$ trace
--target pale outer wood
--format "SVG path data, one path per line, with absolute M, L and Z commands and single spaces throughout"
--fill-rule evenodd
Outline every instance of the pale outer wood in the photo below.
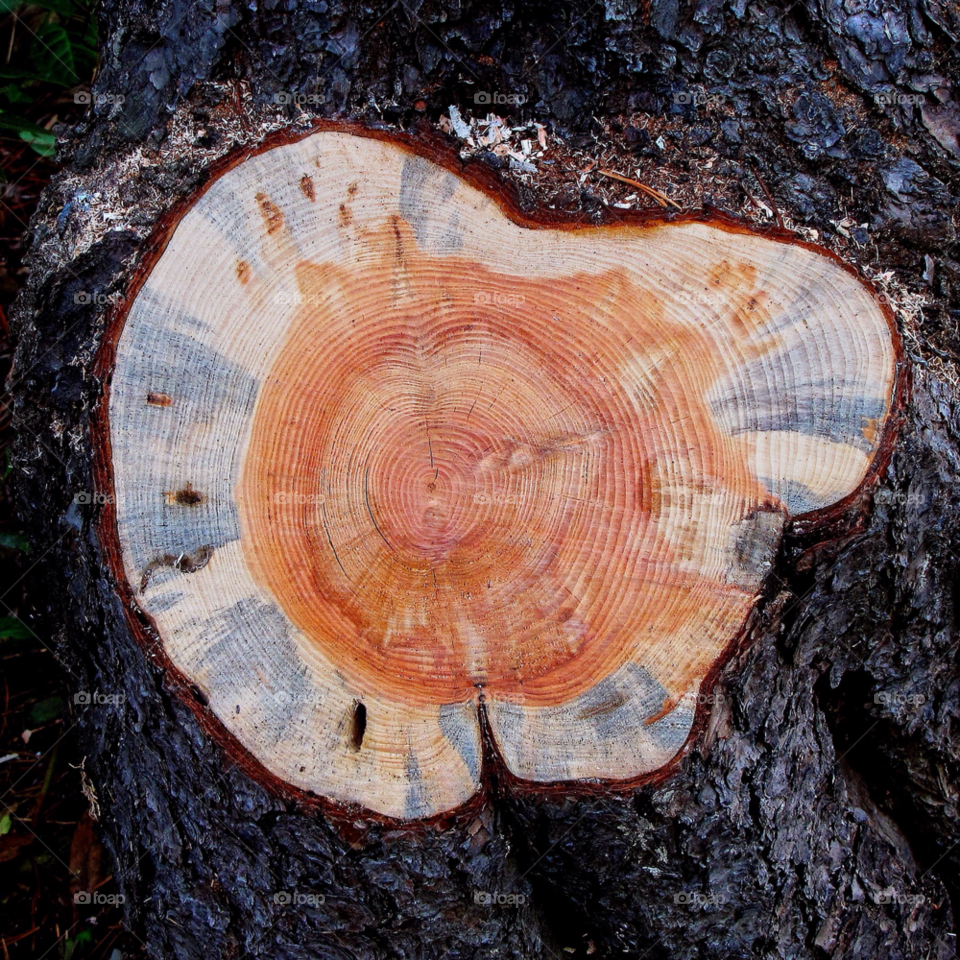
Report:
M 479 689 L 450 704 L 407 702 L 359 681 L 302 633 L 252 571 L 243 547 L 235 493 L 261 391 L 282 348 L 302 295 L 294 266 L 304 262 L 340 271 L 388 269 L 390 218 L 399 217 L 420 258 L 469 258 L 510 279 L 537 280 L 606 274 L 613 265 L 647 294 L 643 303 L 627 304 L 663 327 L 663 336 L 618 359 L 617 379 L 642 415 L 661 370 L 681 368 L 690 393 L 709 407 L 726 459 L 739 465 L 729 485 L 704 485 L 697 451 L 672 442 L 669 424 L 653 443 L 662 509 L 647 535 L 699 581 L 686 598 L 641 606 L 629 649 L 568 702 L 550 704 L 485 691 L 490 726 L 511 772 L 528 780 L 630 779 L 658 770 L 681 749 L 692 726 L 701 679 L 745 623 L 772 560 L 786 517 L 830 505 L 851 493 L 866 476 L 890 402 L 896 359 L 887 320 L 868 289 L 831 260 L 805 248 L 698 223 L 579 230 L 529 229 L 512 222 L 489 197 L 429 161 L 376 139 L 327 130 L 248 159 L 219 178 L 184 217 L 130 309 L 119 343 L 108 406 L 118 529 L 126 574 L 142 610 L 153 619 L 170 660 L 204 692 L 220 721 L 268 770 L 295 786 L 394 817 L 417 818 L 455 808 L 480 788 Z M 595 324 L 622 328 L 625 303 L 593 303 Z M 191 557 L 212 546 L 209 562 L 189 573 L 154 562 L 165 556 Z M 710 344 L 709 362 L 690 363 L 679 330 Z M 360 750 L 352 741 L 356 702 L 366 705 L 367 727 Z M 197 506 L 174 503 L 169 495 L 188 486 L 205 497 Z M 150 392 L 173 398 L 167 407 L 146 403 Z M 630 577 L 609 589 L 630 592 Z M 342 296 L 343 286 L 331 285 L 328 297 Z

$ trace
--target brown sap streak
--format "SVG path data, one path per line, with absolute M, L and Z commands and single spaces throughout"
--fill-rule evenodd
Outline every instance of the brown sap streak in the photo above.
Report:
M 268 196 L 262 192 L 258 192 L 255 197 L 265 224 L 268 235 L 273 235 L 283 228 L 284 224 L 284 217 L 282 212 L 278 206 L 272 202 Z

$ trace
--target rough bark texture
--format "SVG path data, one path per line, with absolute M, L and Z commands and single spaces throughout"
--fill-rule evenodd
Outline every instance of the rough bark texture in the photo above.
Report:
M 403 3 L 374 10 L 342 1 L 159 5 L 133 0 L 104 10 L 103 68 L 93 92 L 104 95 L 87 122 L 65 136 L 62 173 L 48 189 L 31 229 L 32 275 L 17 309 L 16 409 L 19 509 L 38 548 L 27 571 L 32 597 L 78 690 L 99 691 L 121 702 L 78 707 L 88 772 L 97 792 L 130 923 L 156 957 L 601 957 L 698 958 L 953 957 L 960 858 L 957 623 L 958 417 L 957 374 L 960 279 L 954 221 L 958 116 L 948 78 L 958 74 L 956 10 L 935 0 L 864 3 L 854 15 L 840 2 L 771 5 L 755 2 L 557 4 Z M 649 166 L 663 147 L 604 119 L 641 117 L 692 152 L 709 143 L 720 158 L 708 173 L 734 213 L 755 168 L 782 210 L 832 244 L 846 215 L 859 262 L 895 272 L 907 291 L 929 297 L 920 321 L 907 329 L 915 383 L 901 439 L 861 531 L 813 551 L 800 530 L 788 544 L 751 647 L 728 667 L 715 698 L 707 742 L 662 786 L 606 799 L 540 798 L 493 790 L 476 818 L 422 834 L 345 828 L 266 793 L 225 759 L 129 633 L 92 525 L 98 504 L 75 503 L 76 493 L 93 490 L 89 422 L 102 388 L 90 371 L 109 301 L 120 295 L 160 213 L 200 182 L 212 158 L 295 117 L 274 95 L 298 91 L 323 97 L 319 111 L 396 124 L 435 118 L 451 103 L 468 107 L 477 89 L 526 95 L 525 114 L 555 126 L 582 150 L 632 150 Z M 695 161 L 669 159 L 668 181 L 705 177 Z M 689 102 L 691 89 L 720 98 L 732 108 L 720 113 Z M 564 202 L 589 214 L 598 201 L 587 191 Z M 279 892 L 314 896 L 312 902 L 275 903 Z M 477 894 L 515 895 L 510 902 L 476 903 Z

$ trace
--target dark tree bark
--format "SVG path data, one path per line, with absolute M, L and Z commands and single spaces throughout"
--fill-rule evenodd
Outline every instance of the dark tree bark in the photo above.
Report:
M 610 0 L 603 5 L 402 2 L 374 10 L 347 0 L 162 5 L 134 0 L 108 5 L 103 14 L 103 59 L 90 118 L 62 135 L 62 171 L 47 190 L 30 230 L 31 276 L 15 310 L 18 509 L 38 548 L 25 571 L 32 600 L 70 674 L 71 689 L 114 695 L 117 702 L 76 706 L 84 752 L 131 927 L 156 957 L 413 957 L 886 958 L 953 957 L 960 860 L 957 587 L 960 267 L 954 222 L 960 109 L 954 101 L 960 27 L 955 8 L 938 0 L 867 1 L 856 15 L 834 0 L 787 4 Z M 867 519 L 825 546 L 794 529 L 747 648 L 725 668 L 704 740 L 667 782 L 622 797 L 535 796 L 491 787 L 481 808 L 438 829 L 402 831 L 332 819 L 262 788 L 226 757 L 131 635 L 94 526 L 98 505 L 74 502 L 77 492 L 94 491 L 90 425 L 104 388 L 93 366 L 111 302 L 121 297 L 163 212 L 197 186 L 216 157 L 305 116 L 277 94 L 320 97 L 307 111 L 391 125 L 434 124 L 451 103 L 468 112 L 479 89 L 523 95 L 522 113 L 563 136 L 572 155 L 619 157 L 737 215 L 749 196 L 764 200 L 863 267 L 894 272 L 901 295 L 928 298 L 905 329 L 913 383 L 899 442 L 879 487 L 861 505 Z M 527 207 L 550 202 L 587 215 L 598 207 L 597 186 L 547 192 L 520 185 Z M 314 895 L 314 904 L 276 904 L 282 890 Z M 476 903 L 477 892 L 515 895 L 509 904 Z

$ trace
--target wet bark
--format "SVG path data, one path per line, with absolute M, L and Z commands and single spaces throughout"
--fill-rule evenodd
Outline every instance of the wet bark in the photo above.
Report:
M 18 510 L 37 547 L 25 569 L 32 604 L 68 670 L 70 690 L 102 694 L 74 708 L 130 925 L 155 957 L 341 958 L 619 956 L 662 958 L 953 957 L 960 862 L 957 581 L 960 269 L 955 220 L 960 109 L 955 103 L 960 25 L 952 7 L 937 0 L 867 1 L 855 15 L 833 0 L 788 4 L 607 0 L 603 5 L 405 2 L 373 9 L 345 0 L 205 4 L 132 0 L 103 10 L 103 62 L 89 119 L 63 135 L 61 172 L 48 189 L 30 229 L 31 277 L 15 311 Z M 198 184 L 214 158 L 308 112 L 402 126 L 433 123 L 452 104 L 471 110 L 477 91 L 523 96 L 519 115 L 538 120 L 584 155 L 603 150 L 663 172 L 672 183 L 704 182 L 703 198 L 736 213 L 747 195 L 773 197 L 780 211 L 865 267 L 894 271 L 909 313 L 920 294 L 927 302 L 905 328 L 914 384 L 899 442 L 879 488 L 862 500 L 863 524 L 830 544 L 815 546 L 800 528 L 786 545 L 750 647 L 729 664 L 716 690 L 706 739 L 667 783 L 622 798 L 537 797 L 491 788 L 480 812 L 439 831 L 396 832 L 362 822 L 350 828 L 268 793 L 227 759 L 131 635 L 93 524 L 99 505 L 92 471 L 90 420 L 103 391 L 92 365 L 110 304 L 121 296 L 161 214 Z M 588 186 L 563 202 L 588 214 L 600 202 Z M 708 172 L 697 159 L 706 149 L 717 157 Z M 530 206 L 548 198 L 521 187 Z

